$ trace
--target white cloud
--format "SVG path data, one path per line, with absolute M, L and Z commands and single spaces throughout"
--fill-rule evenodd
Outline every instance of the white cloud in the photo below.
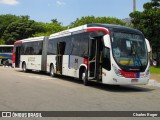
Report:
M 58 6 L 62 6 L 66 5 L 66 3 L 62 1 L 58 0 L 56 2 L 56 3 Z
M 19 1 L 17 0 L 0 0 L 0 4 L 13 5 L 19 4 Z

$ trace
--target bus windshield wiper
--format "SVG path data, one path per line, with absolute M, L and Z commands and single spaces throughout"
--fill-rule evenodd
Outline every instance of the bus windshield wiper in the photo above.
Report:
M 141 60 L 137 52 L 133 46 L 133 43 L 131 46 L 131 55 L 135 56 L 135 59 L 138 59 L 139 62 L 141 67 L 143 67 L 142 61 Z M 136 58 L 136 56 L 137 56 L 137 57 Z

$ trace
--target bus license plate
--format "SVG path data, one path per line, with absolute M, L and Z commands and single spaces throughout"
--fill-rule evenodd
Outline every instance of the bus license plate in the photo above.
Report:
M 131 82 L 133 83 L 137 83 L 138 81 L 138 79 L 132 79 Z

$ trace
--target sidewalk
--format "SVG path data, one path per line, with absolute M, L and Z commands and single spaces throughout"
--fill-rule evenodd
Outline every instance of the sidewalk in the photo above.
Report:
M 151 79 L 150 78 L 148 85 L 153 86 L 155 86 L 160 87 L 160 83 L 155 80 Z

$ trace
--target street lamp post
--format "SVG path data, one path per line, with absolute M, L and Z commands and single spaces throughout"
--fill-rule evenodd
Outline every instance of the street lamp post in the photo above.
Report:
M 136 0 L 133 0 L 133 12 L 137 11 L 136 10 Z

